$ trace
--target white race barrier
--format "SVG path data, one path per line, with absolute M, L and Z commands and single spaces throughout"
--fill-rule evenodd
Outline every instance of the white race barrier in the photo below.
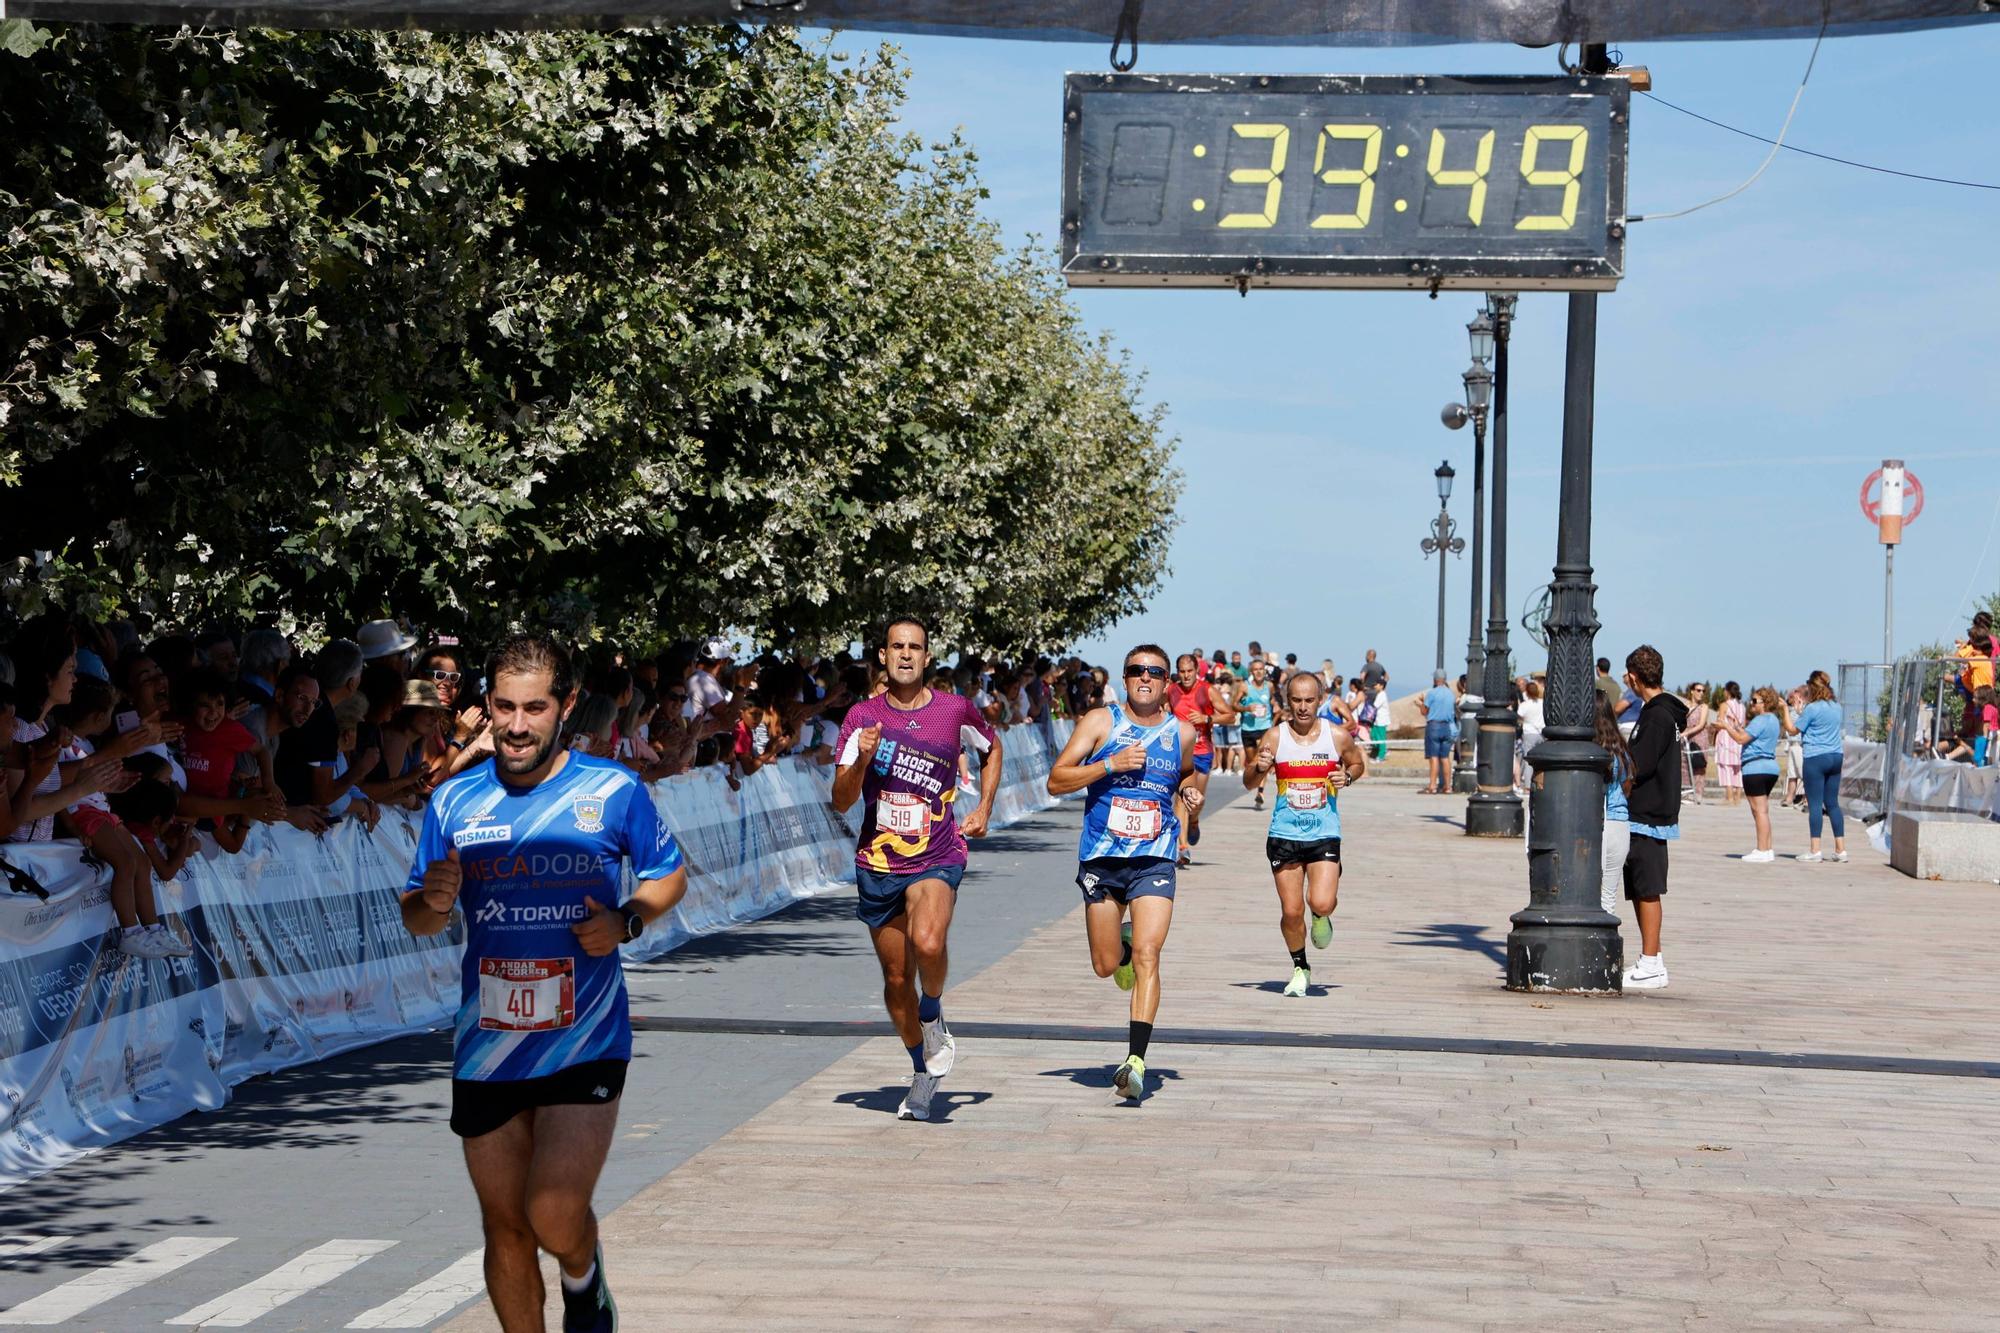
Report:
M 208 841 L 174 882 L 154 886 L 162 915 L 196 950 L 188 959 L 140 960 L 106 946 L 113 925 L 106 870 L 85 864 L 75 842 L 0 845 L 0 856 L 41 883 L 51 896 L 0 895 L 0 1189 L 195 1110 L 216 1109 L 243 1080 L 391 1038 L 450 1025 L 459 1003 L 462 925 L 423 940 L 403 930 L 398 902 L 416 846 L 417 817 L 392 810 L 372 833 L 347 820 L 317 839 L 283 824 L 254 830 L 240 855 L 223 854 Z M 654 784 L 652 796 L 689 860 L 690 886 L 682 905 L 626 955 L 632 963 L 853 882 L 854 834 L 829 804 L 831 771 L 788 758 L 759 770 L 733 792 L 717 770 L 701 770 Z M 1025 726 L 1007 730 L 993 828 L 1056 804 L 1044 787 L 1050 761 L 1071 727 L 1059 721 L 1048 732 Z M 977 790 L 961 789 L 962 811 Z

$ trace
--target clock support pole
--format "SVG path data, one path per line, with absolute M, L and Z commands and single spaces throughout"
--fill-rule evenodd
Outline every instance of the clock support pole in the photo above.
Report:
M 1597 628 L 1590 557 L 1594 390 L 1598 295 L 1574 291 L 1569 297 L 1558 542 L 1551 611 L 1545 625 L 1550 647 L 1544 740 L 1537 749 L 1528 832 L 1530 905 L 1513 915 L 1507 950 L 1506 985 L 1511 990 L 1617 992 L 1622 988 L 1622 945 L 1617 918 L 1600 906 L 1604 798 L 1611 757 L 1594 740 L 1596 696 L 1593 648 Z M 1584 45 L 1582 55 L 1584 74 L 1609 73 L 1608 52 L 1604 45 Z

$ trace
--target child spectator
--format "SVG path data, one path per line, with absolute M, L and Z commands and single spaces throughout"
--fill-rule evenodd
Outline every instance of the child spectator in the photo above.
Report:
M 221 673 L 209 667 L 190 671 L 174 689 L 182 704 L 185 727 L 181 739 L 187 788 L 183 811 L 199 819 L 224 851 L 234 854 L 242 849 L 253 817 L 275 818 L 270 795 L 276 791 L 269 753 L 244 725 L 228 716 L 230 685 Z M 254 791 L 245 796 L 235 774 L 240 756 L 253 755 L 261 772 Z
M 357 692 L 341 700 L 332 710 L 336 731 L 336 752 L 334 771 L 336 781 L 343 789 L 329 807 L 329 817 L 334 818 L 349 815 L 359 820 L 366 829 L 372 830 L 380 820 L 380 807 L 358 785 L 340 782 L 351 772 L 365 774 L 374 767 L 379 755 L 372 749 L 360 749 L 359 733 L 368 711 L 368 702 L 365 696 Z
M 193 949 L 167 929 L 155 906 L 150 863 L 135 838 L 112 811 L 106 794 L 98 793 L 82 797 L 60 819 L 112 873 L 110 898 L 119 926 L 117 946 L 122 953 L 139 958 L 187 957 Z M 64 752 L 65 759 L 85 760 L 95 752 L 83 736 L 102 733 L 111 726 L 116 697 L 109 685 L 88 676 L 75 681 L 69 703 L 58 705 L 52 713 L 58 724 L 68 728 L 74 737 Z M 144 728 L 127 734 L 115 744 L 122 747 L 148 731 Z
M 170 762 L 147 750 L 124 760 L 126 769 L 136 773 L 141 779 L 126 791 L 110 796 L 111 809 L 135 839 L 149 860 L 156 881 L 171 881 L 180 873 L 193 849 L 193 832 L 190 822 L 179 815 L 180 788 L 171 781 Z
M 619 713 L 615 699 L 605 694 L 595 694 L 584 700 L 575 707 L 569 723 L 569 747 L 577 752 L 608 758 L 613 757 L 614 746 L 612 738 Z
M 1642 645 L 1627 655 L 1625 684 L 1642 701 L 1628 746 L 1632 777 L 1628 791 L 1630 848 L 1623 870 L 1625 897 L 1634 904 L 1641 935 L 1642 957 L 1622 975 L 1624 988 L 1638 990 L 1663 989 L 1670 983 L 1661 948 L 1662 912 L 1661 899 L 1668 887 L 1668 843 L 1677 839 L 1681 791 L 1681 729 L 1687 717 L 1687 704 L 1663 689 L 1664 667 L 1660 653 L 1649 645 Z

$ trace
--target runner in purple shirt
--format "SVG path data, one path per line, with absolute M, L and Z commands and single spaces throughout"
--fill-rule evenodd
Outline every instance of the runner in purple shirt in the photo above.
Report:
M 1002 750 L 999 737 L 971 701 L 959 695 L 935 692 L 925 685 L 931 662 L 926 625 L 907 616 L 889 623 L 880 656 L 889 677 L 885 693 L 852 706 L 844 720 L 836 748 L 838 759 L 832 799 L 837 811 L 865 801 L 856 860 L 859 918 L 868 925 L 884 978 L 885 1004 L 913 1062 L 914 1078 L 897 1118 L 926 1120 L 940 1079 L 952 1069 L 956 1046 L 942 1016 L 941 997 L 948 971 L 947 936 L 967 855 L 965 838 L 984 836 L 1001 776 Z M 982 752 L 979 803 L 960 826 L 954 815 L 960 753 L 967 744 Z

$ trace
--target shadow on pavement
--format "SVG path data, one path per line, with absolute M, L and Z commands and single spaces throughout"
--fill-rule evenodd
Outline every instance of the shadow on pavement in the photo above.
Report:
M 1066 1078 L 1080 1086 L 1111 1091 L 1113 1076 L 1120 1062 L 1115 1060 L 1107 1064 L 1065 1068 L 1040 1071 L 1040 1076 Z M 1176 1070 L 1149 1064 L 1145 1072 L 1150 1086 L 1150 1080 L 1177 1081 L 1181 1077 Z
M 1507 948 L 1504 940 L 1485 938 L 1487 927 L 1468 923 L 1436 923 L 1419 929 L 1399 932 L 1404 937 L 1394 942 L 1405 946 L 1451 948 L 1484 953 L 1491 960 L 1504 968 L 1507 961 Z
M 1286 982 L 1277 980 L 1268 980 L 1259 982 L 1242 982 L 1230 983 L 1237 988 L 1255 990 L 1264 993 L 1282 995 Z M 1306 997 L 1324 996 L 1341 987 L 1336 983 L 1309 982 L 1306 993 Z
M 235 1088 L 230 1103 L 217 1111 L 186 1116 L 0 1195 L 0 1234 L 66 1234 L 71 1238 L 42 1255 L 14 1257 L 7 1264 L 10 1274 L 112 1262 L 128 1255 L 152 1234 L 213 1226 L 214 1218 L 200 1211 L 152 1216 L 136 1230 L 128 1214 L 115 1221 L 93 1222 L 92 1214 L 116 1214 L 135 1205 L 142 1194 L 111 1194 L 102 1188 L 108 1178 L 136 1184 L 147 1173 L 221 1149 L 350 1147 L 390 1122 L 444 1122 L 450 1110 L 443 1101 L 399 1095 L 400 1090 L 435 1083 L 452 1065 L 452 1034 L 443 1030 L 400 1039 L 348 1053 L 320 1063 L 256 1078 Z
M 629 978 L 703 970 L 703 965 L 761 955 L 801 956 L 864 953 L 870 949 L 865 931 L 855 919 L 854 899 L 848 894 L 833 894 L 801 900 L 766 918 L 688 941 L 662 957 L 626 968 Z
M 900 1084 L 839 1094 L 833 1099 L 835 1104 L 894 1115 L 907 1093 L 907 1085 Z M 954 1111 L 986 1102 L 992 1098 L 991 1092 L 968 1090 L 942 1090 L 933 1098 L 931 1119 L 926 1124 L 950 1123 Z

